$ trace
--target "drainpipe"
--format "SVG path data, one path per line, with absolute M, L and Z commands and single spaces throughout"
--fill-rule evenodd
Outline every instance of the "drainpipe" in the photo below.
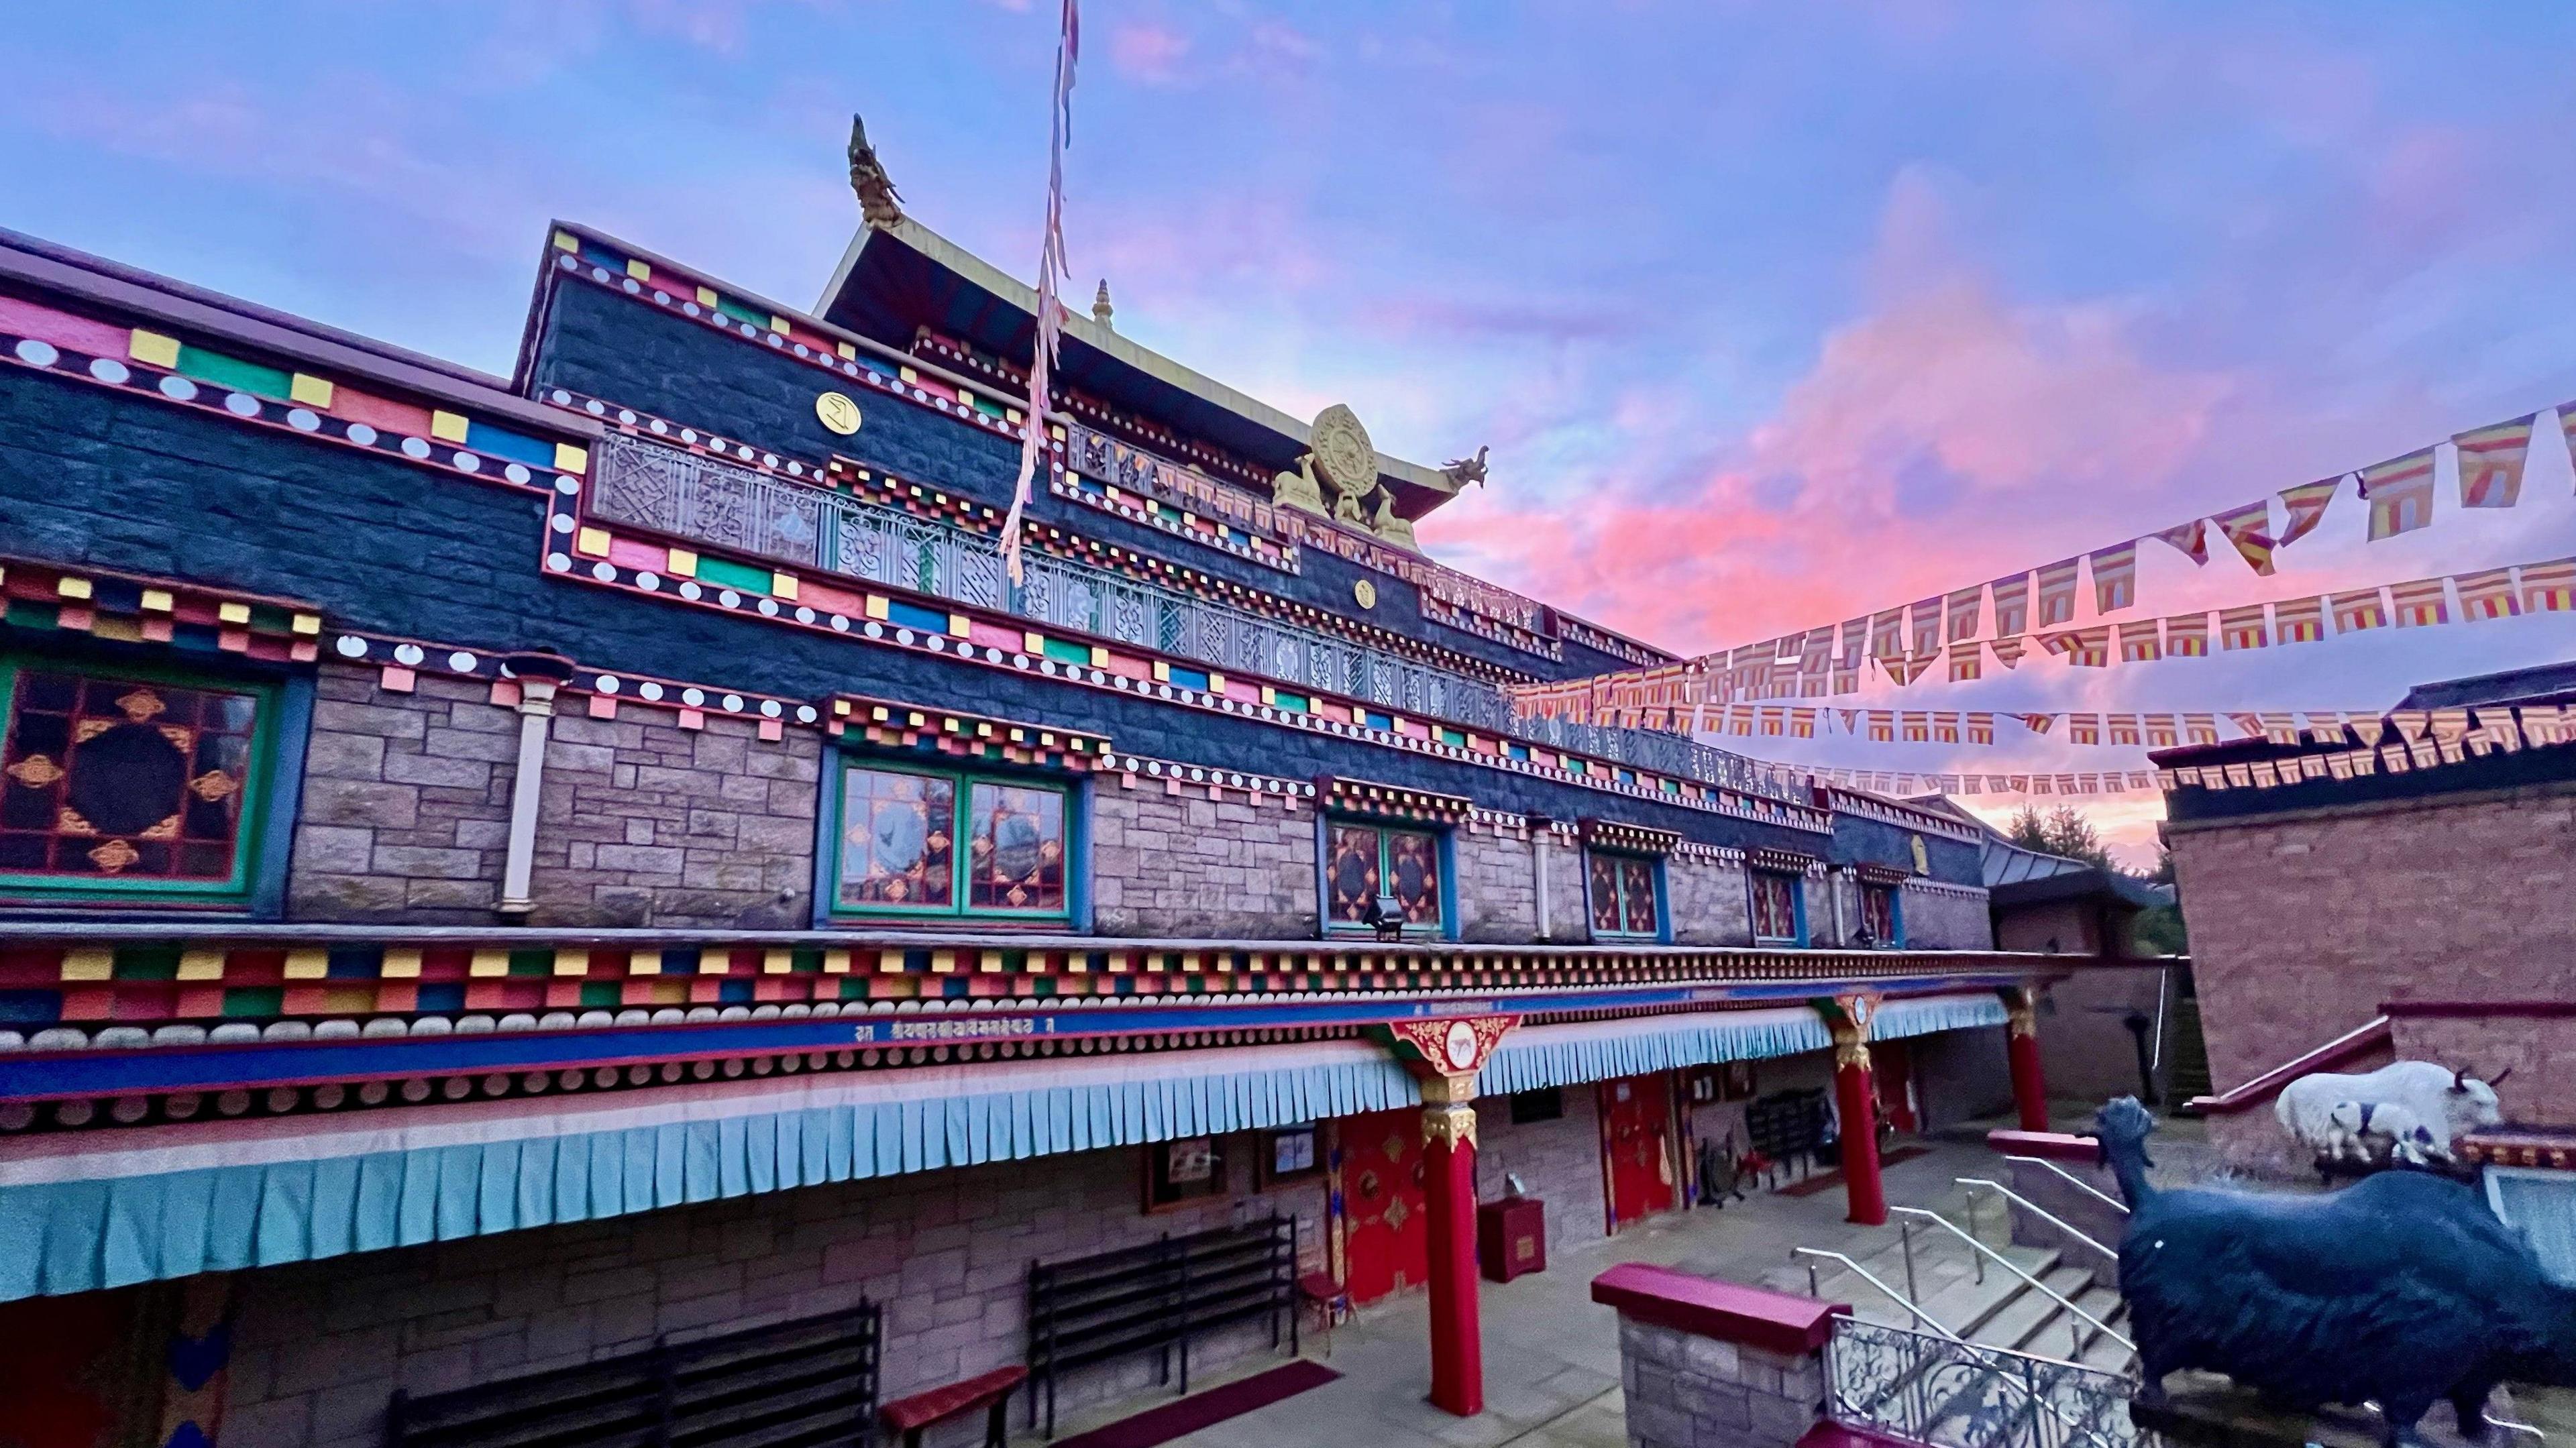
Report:
M 519 742 L 510 811 L 499 914 L 524 917 L 535 909 L 531 893 L 534 839 L 542 789 L 546 740 L 558 688 L 573 676 L 573 661 L 547 652 L 511 654 L 502 661 L 502 674 L 518 684 Z
M 1848 947 L 1851 940 L 1846 918 L 1846 906 L 1844 885 L 1851 873 L 1847 867 L 1836 867 L 1828 869 L 1827 880 L 1828 892 L 1831 903 L 1836 947 Z
M 1553 838 L 1553 823 L 1545 816 L 1531 815 L 1528 820 L 1533 852 L 1535 880 L 1536 939 L 1540 942 L 1551 941 L 1549 865 Z

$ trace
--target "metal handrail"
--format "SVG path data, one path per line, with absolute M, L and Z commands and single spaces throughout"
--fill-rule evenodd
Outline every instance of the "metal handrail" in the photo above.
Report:
M 1999 1183 L 1984 1178 L 1954 1178 L 1956 1184 L 1990 1189 L 2066 1233 L 2071 1237 L 2114 1261 L 2118 1260 L 2118 1253 Z
M 2004 1159 L 2011 1162 L 2033 1164 L 2042 1167 L 2124 1215 L 2128 1215 L 2130 1210 L 2124 1203 L 2077 1177 L 2056 1164 L 2043 1158 L 2008 1154 Z
M 2031 1287 L 2037 1289 L 2071 1313 L 2132 1352 L 2137 1351 L 2135 1343 L 2040 1280 L 1936 1213 L 1924 1208 L 1898 1206 L 1890 1209 L 1898 1214 L 1929 1219 L 1965 1242 L 1979 1253 L 2000 1265 Z
M 2011 1376 L 1993 1356 L 1997 1352 L 2089 1372 L 2082 1364 L 1973 1343 L 1955 1332 L 1885 1284 L 1845 1253 L 1797 1246 L 1792 1254 L 1836 1261 L 1912 1314 L 1989 1371 L 1995 1381 L 2013 1389 L 2034 1407 L 2057 1419 L 2072 1433 L 2102 1448 L 2115 1447 Z

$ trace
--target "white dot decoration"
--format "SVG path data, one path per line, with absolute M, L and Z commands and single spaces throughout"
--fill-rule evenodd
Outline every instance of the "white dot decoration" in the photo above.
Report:
M 649 571 L 637 573 L 634 581 L 638 586 L 647 591 L 658 591 L 662 584 L 662 580 L 659 575 Z
M 616 568 L 605 560 L 594 564 L 590 570 L 593 577 L 602 582 L 614 582 L 616 578 Z
M 335 649 L 343 657 L 352 659 L 363 658 L 368 651 L 369 646 L 367 640 L 354 635 L 343 635 L 336 641 Z
M 733 589 L 728 588 L 720 591 L 718 595 L 718 602 L 728 609 L 738 607 L 741 601 L 741 595 Z
M 681 697 L 683 703 L 691 707 L 697 707 L 704 704 L 706 696 L 704 691 L 695 687 L 688 687 L 683 690 Z
M 59 360 L 60 352 L 51 345 L 35 339 L 22 339 L 13 346 L 13 353 L 21 361 L 38 367 L 50 367 Z M 193 385 L 189 394 L 193 396 Z M 185 379 L 164 379 L 168 381 Z
M 407 667 L 416 666 L 424 660 L 426 654 L 418 645 L 406 643 L 398 646 L 394 652 L 397 662 Z
M 474 654 L 462 650 L 451 653 L 448 660 L 450 667 L 459 672 L 472 673 L 478 666 L 479 661 Z
M 569 570 L 573 564 L 569 555 L 558 551 L 549 553 L 547 557 L 547 565 L 550 570 L 560 572 Z
M 812 705 L 799 705 L 796 711 L 796 717 L 799 722 L 809 724 L 816 722 L 819 716 L 817 711 Z
M 345 434 L 349 441 L 361 446 L 373 446 L 379 441 L 379 434 L 372 426 L 362 423 L 352 423 Z
M 745 701 L 741 695 L 728 693 L 721 698 L 722 707 L 729 712 L 740 712 L 745 706 Z
M 453 457 L 453 465 L 461 471 L 471 474 L 479 472 L 483 462 L 478 455 L 469 452 L 459 451 Z
M 156 389 L 172 400 L 184 402 L 195 400 L 199 392 L 195 383 L 189 379 L 174 374 L 160 378 Z M 30 344 L 22 342 L 20 346 L 22 352 Z
M 702 598 L 703 590 L 694 580 L 685 580 L 678 585 L 678 592 L 684 599 L 696 601 Z
M 648 680 L 638 685 L 638 695 L 649 701 L 659 701 L 664 697 L 665 691 L 660 683 Z
M 303 432 L 310 433 L 318 431 L 320 424 L 319 416 L 307 408 L 291 408 L 285 418 L 293 429 Z
M 553 515 L 550 521 L 550 528 L 557 533 L 569 533 L 573 531 L 576 525 L 571 515 L 564 513 L 558 513 Z
M 430 445 L 424 440 L 417 437 L 405 437 L 399 445 L 400 449 L 406 456 L 419 460 L 426 460 L 431 454 Z
M 580 485 L 578 480 L 568 475 L 559 475 L 554 478 L 553 486 L 556 492 L 565 496 L 575 496 L 579 494 Z M 512 481 L 526 481 L 529 476 L 524 468 L 514 463 Z
M 759 712 L 766 717 L 773 718 L 780 718 L 783 712 L 783 706 L 776 700 L 763 700 L 759 707 Z
M 837 632 L 847 633 L 850 626 L 850 620 L 844 615 L 835 614 L 830 617 L 830 626 Z
M 617 676 L 604 674 L 597 677 L 595 687 L 598 692 L 608 695 L 616 695 L 622 687 L 622 682 Z
M 131 378 L 131 371 L 121 362 L 108 358 L 94 358 L 89 365 L 88 371 L 96 380 L 121 386 Z

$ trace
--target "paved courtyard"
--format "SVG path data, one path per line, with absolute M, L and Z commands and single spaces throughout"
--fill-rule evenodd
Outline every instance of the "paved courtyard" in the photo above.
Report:
M 1551 1254 L 1547 1271 L 1503 1284 L 1481 1283 L 1486 1411 L 1474 1419 L 1458 1419 L 1424 1402 L 1430 1373 L 1427 1303 L 1419 1293 L 1377 1305 L 1335 1331 L 1328 1360 L 1320 1334 L 1306 1337 L 1306 1352 L 1344 1375 L 1332 1383 L 1174 1441 L 1192 1448 L 1625 1448 L 1615 1313 L 1589 1300 L 1591 1279 L 1618 1262 L 1641 1261 L 1749 1283 L 1779 1273 L 1799 1245 L 1838 1250 L 1860 1259 L 1894 1241 L 1897 1228 L 1858 1228 L 1844 1221 L 1844 1196 L 1838 1185 L 1801 1198 L 1759 1192 L 1747 1203 L 1668 1214 L 1606 1240 Z M 1886 1169 L 1889 1202 L 1952 1211 L 1964 1196 L 1954 1177 L 1989 1174 L 1997 1158 L 1982 1145 L 1932 1141 L 1928 1153 Z M 1148 1399 L 1067 1421 L 1059 1431 L 1069 1433 L 1155 1405 Z M 1276 1366 L 1280 1358 L 1256 1354 L 1228 1376 L 1244 1376 Z

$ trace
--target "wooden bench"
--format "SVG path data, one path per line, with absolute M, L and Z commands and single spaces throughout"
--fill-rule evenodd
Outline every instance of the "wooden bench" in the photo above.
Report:
M 1275 1348 L 1284 1317 L 1291 1356 L 1299 1344 L 1296 1219 L 1275 1215 L 1238 1226 L 1212 1229 L 1067 1261 L 1032 1264 L 1029 1280 L 1028 1351 L 1031 1426 L 1037 1426 L 1042 1396 L 1047 1437 L 1054 1436 L 1056 1382 L 1062 1373 L 1148 1352 L 1158 1357 L 1158 1375 L 1168 1382 L 1172 1356 L 1179 1355 L 1180 1393 L 1188 1394 L 1191 1345 L 1215 1329 L 1267 1319 Z
M 1009 1396 L 1028 1375 L 1025 1366 L 1010 1365 L 965 1380 L 901 1399 L 882 1407 L 880 1415 L 889 1430 L 902 1432 L 904 1448 L 919 1448 L 924 1431 L 935 1424 L 972 1413 L 980 1407 L 988 1410 L 985 1448 L 1006 1448 L 1005 1419 Z

